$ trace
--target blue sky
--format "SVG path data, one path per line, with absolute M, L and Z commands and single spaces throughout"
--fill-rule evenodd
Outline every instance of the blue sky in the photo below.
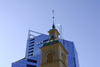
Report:
M 99 67 L 100 61 L 100 21 L 100 1 L 98 0 L 40 0 L 42 1 L 38 0 L 0 0 L 0 67 L 11 67 L 11 63 L 16 61 L 24 57 L 25 57 L 25 52 L 28 34 L 28 30 L 31 29 L 31 30 L 46 34 L 48 34 L 47 31 L 52 28 L 51 27 L 53 23 L 53 18 L 52 20 L 53 13 L 52 15 L 52 10 L 55 10 L 55 15 L 54 13 L 55 19 L 54 18 L 55 24 L 61 24 L 62 26 L 62 28 L 63 38 L 70 41 L 73 41 L 77 50 L 78 54 L 79 62 L 80 67 Z

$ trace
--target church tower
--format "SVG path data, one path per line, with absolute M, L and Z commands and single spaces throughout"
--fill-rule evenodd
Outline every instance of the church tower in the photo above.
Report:
M 40 48 L 41 52 L 41 60 L 40 67 L 68 67 L 67 60 L 67 55 L 68 53 L 61 43 L 60 41 L 59 43 L 59 35 L 60 35 L 58 31 L 57 30 L 56 28 L 55 30 L 55 26 L 53 22 L 52 30 L 51 28 L 48 32 L 49 34 L 49 41 L 45 42 L 43 46 L 43 47 Z

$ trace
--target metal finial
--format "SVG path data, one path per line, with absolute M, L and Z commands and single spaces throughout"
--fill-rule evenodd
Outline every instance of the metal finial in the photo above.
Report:
M 54 20 L 54 10 L 52 11 L 53 13 L 53 24 L 52 29 L 55 29 Z
M 53 14 L 53 25 L 54 23 L 54 10 L 52 10 Z

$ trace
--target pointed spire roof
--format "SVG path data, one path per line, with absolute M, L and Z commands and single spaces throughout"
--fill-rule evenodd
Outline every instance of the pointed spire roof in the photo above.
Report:
M 56 29 L 54 24 L 53 22 L 52 29 L 51 29 L 48 31 L 55 30 Z
M 55 29 L 55 26 L 53 22 L 52 29 Z

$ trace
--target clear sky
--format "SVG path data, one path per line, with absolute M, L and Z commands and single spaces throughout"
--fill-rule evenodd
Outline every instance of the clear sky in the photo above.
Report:
M 28 30 L 31 29 L 31 30 L 46 34 L 48 34 L 47 31 L 52 28 L 51 27 L 53 23 L 53 18 L 52 20 L 53 13 L 52 15 L 52 10 L 55 10 L 55 20 L 54 18 L 55 24 L 59 24 L 58 23 L 62 25 L 62 28 L 63 38 L 70 41 L 73 41 L 77 50 L 78 54 L 79 62 L 80 67 L 100 67 L 100 0 L 0 0 L 0 67 L 11 67 L 11 63 L 16 61 L 24 57 L 25 57 L 26 43 L 27 45 Z

